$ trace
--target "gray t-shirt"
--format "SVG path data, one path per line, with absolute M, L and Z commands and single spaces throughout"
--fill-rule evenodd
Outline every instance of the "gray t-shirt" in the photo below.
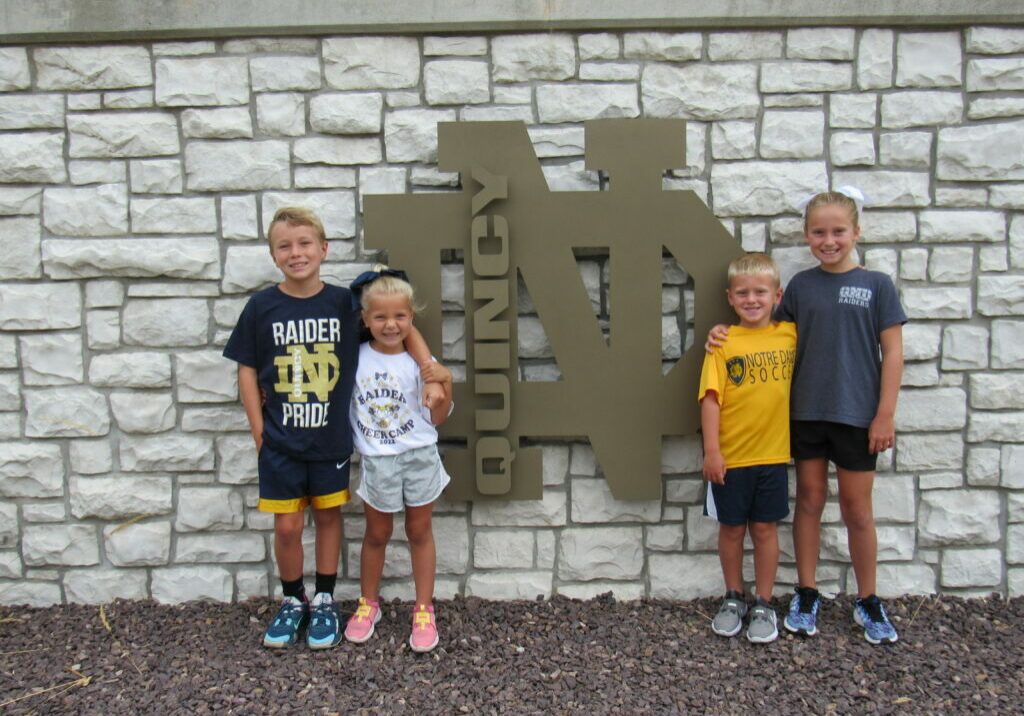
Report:
M 796 361 L 791 392 L 791 419 L 834 422 L 867 428 L 876 415 L 880 389 L 881 365 L 879 338 L 882 331 L 907 320 L 892 282 L 886 274 L 859 268 L 840 274 L 829 273 L 818 267 L 797 273 L 791 280 L 775 313 L 776 319 L 796 322 L 798 335 Z

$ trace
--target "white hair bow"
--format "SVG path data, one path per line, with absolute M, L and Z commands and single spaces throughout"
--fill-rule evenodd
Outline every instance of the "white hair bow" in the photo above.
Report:
M 835 192 L 843 194 L 852 200 L 856 206 L 858 214 L 862 213 L 867 200 L 865 194 L 857 187 L 850 185 L 845 185 L 834 189 Z M 802 215 L 806 215 L 806 209 L 810 201 L 818 194 L 809 194 L 797 203 L 797 207 Z

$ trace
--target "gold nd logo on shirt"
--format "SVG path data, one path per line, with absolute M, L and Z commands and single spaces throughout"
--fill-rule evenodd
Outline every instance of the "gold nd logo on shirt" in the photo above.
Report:
M 303 344 L 286 346 L 287 355 L 275 357 L 274 361 L 278 371 L 278 381 L 274 386 L 275 392 L 287 394 L 287 400 L 282 403 L 283 424 L 287 426 L 315 428 L 326 425 L 330 391 L 338 382 L 340 375 L 340 361 L 334 351 L 334 343 L 314 344 L 312 354 Z M 320 402 L 308 403 L 310 393 Z

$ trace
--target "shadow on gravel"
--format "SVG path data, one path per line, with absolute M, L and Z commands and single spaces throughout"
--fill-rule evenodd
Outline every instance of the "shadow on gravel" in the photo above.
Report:
M 437 603 L 441 645 L 430 655 L 413 654 L 406 645 L 412 605 L 395 602 L 387 605 L 375 636 L 365 645 L 344 644 L 333 650 L 313 652 L 302 646 L 275 653 L 260 646 L 263 627 L 277 606 L 266 601 L 238 604 L 194 603 L 178 606 L 119 601 L 104 607 L 0 608 L 0 713 L 81 714 L 215 714 L 482 713 L 546 714 L 585 711 L 591 713 L 822 713 L 1024 712 L 1024 598 L 964 600 L 950 597 L 908 597 L 886 603 L 901 638 L 897 644 L 879 647 L 868 644 L 851 620 L 852 598 L 842 597 L 822 605 L 817 638 L 783 636 L 772 645 L 754 646 L 741 637 L 725 640 L 709 631 L 715 600 L 617 602 L 607 595 L 587 602 L 560 598 L 531 602 L 492 602 L 471 598 Z

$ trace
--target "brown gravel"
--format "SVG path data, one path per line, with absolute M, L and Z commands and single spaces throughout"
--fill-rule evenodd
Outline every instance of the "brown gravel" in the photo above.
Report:
M 146 602 L 118 602 L 102 608 L 77 606 L 36 609 L 0 607 L 0 713 L 121 714 L 346 713 L 668 713 L 713 711 L 717 713 L 1024 713 L 1024 599 L 905 598 L 887 603 L 902 638 L 895 646 L 871 647 L 850 621 L 851 598 L 825 603 L 819 617 L 820 636 L 807 639 L 786 635 L 768 646 L 753 646 L 742 638 L 724 639 L 711 634 L 709 620 L 718 603 L 712 600 L 616 602 L 608 596 L 584 602 L 561 598 L 532 602 L 489 602 L 471 598 L 437 603 L 442 642 L 431 655 L 412 654 L 406 643 L 412 606 L 395 602 L 387 606 L 375 637 L 367 644 L 312 653 L 303 646 L 276 653 L 259 646 L 263 626 L 276 607 L 265 600 L 234 605 L 199 603 L 172 607 Z

